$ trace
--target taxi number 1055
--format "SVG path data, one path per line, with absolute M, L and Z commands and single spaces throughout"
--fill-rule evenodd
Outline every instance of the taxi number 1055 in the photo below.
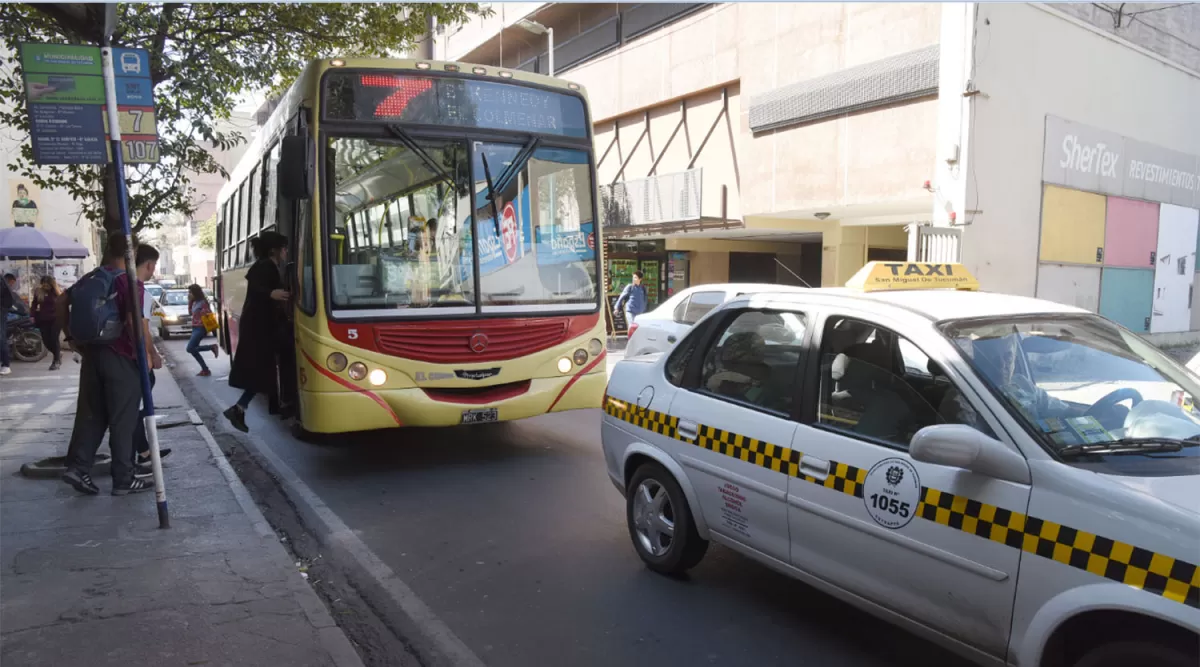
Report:
M 879 510 L 888 512 L 906 518 L 910 516 L 910 504 L 906 502 L 901 502 L 894 498 L 890 498 L 885 495 L 877 494 L 871 494 L 870 499 L 873 506 Z

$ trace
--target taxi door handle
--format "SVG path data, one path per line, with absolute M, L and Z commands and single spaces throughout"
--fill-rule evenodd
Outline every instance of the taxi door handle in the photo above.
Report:
M 679 437 L 686 440 L 695 440 L 698 435 L 698 424 L 694 422 L 684 420 L 680 420 L 677 427 L 676 431 Z
M 826 479 L 830 471 L 830 463 L 831 462 L 807 455 L 801 457 L 800 466 L 800 470 L 801 474 L 820 480 Z

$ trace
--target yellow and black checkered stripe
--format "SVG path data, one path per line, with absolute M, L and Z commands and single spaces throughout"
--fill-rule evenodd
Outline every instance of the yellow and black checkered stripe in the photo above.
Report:
M 917 516 L 935 523 L 978 536 L 1158 595 L 1200 609 L 1200 569 L 1194 564 L 1105 537 L 928 487 L 922 487 Z
M 986 539 L 1167 598 L 1194 608 L 1200 608 L 1200 566 L 1108 538 L 943 491 L 922 486 L 916 517 Z M 698 426 L 698 437 L 693 440 L 681 438 L 677 432 L 678 418 L 629 404 L 606 395 L 604 405 L 607 414 L 647 430 L 859 498 L 863 498 L 863 488 L 868 470 L 843 463 L 830 461 L 830 472 L 824 480 L 799 473 L 802 452 L 706 425 Z

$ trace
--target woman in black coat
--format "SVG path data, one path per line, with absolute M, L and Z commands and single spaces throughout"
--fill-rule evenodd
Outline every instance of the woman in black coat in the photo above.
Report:
M 238 403 L 223 413 L 238 430 L 249 432 L 245 420 L 245 410 L 255 396 L 260 393 L 273 397 L 277 395 L 277 349 L 286 321 L 284 307 L 289 303 L 290 295 L 284 288 L 280 267 L 286 262 L 287 238 L 275 232 L 265 232 L 252 241 L 256 261 L 247 273 L 247 291 L 239 322 L 238 339 L 229 380 L 230 386 L 244 390 Z

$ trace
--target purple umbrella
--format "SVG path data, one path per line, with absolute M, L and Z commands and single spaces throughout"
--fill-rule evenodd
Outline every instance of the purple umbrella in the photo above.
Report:
M 8 259 L 41 259 L 86 258 L 89 254 L 88 248 L 62 235 L 31 227 L 23 226 L 0 229 L 0 257 Z

